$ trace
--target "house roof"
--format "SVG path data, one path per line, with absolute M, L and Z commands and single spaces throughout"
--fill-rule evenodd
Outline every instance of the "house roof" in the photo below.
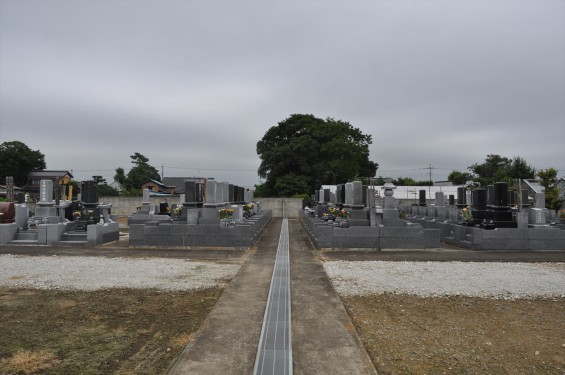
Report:
M 175 193 L 178 194 L 184 194 L 185 192 L 185 186 L 184 182 L 187 181 L 195 181 L 200 183 L 204 183 L 205 179 L 206 178 L 198 177 L 164 177 L 163 179 L 163 183 L 169 186 L 174 186 L 175 188 Z
M 162 182 L 156 180 L 150 179 L 146 181 L 141 185 L 144 185 L 148 183 L 149 182 L 151 182 L 161 187 L 166 189 L 168 188 L 175 187 L 173 186 L 167 185 Z
M 33 171 L 29 173 L 30 178 L 31 177 L 59 177 L 67 175 L 71 178 L 74 178 L 70 172 L 65 170 L 36 170 L 38 171 Z
M 4 185 L 0 185 L 0 194 L 1 194 L 5 195 L 7 191 L 6 186 Z M 23 189 L 19 187 L 15 186 L 14 187 L 14 191 L 18 191 L 19 192 L 23 191 Z

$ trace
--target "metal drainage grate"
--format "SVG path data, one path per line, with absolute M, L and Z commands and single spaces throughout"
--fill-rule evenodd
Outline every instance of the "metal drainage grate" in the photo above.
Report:
M 275 374 L 285 375 L 292 374 L 291 316 L 290 277 L 289 244 L 288 219 L 284 218 L 282 224 L 275 264 L 272 276 L 269 294 L 257 354 L 253 374 Z

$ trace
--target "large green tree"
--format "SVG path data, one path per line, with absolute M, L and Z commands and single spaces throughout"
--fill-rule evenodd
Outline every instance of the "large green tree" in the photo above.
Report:
M 373 177 L 378 167 L 377 163 L 369 160 L 369 146 L 372 142 L 371 135 L 366 135 L 347 122 L 330 118 L 323 120 L 312 115 L 294 114 L 270 128 L 257 144 L 257 152 L 261 160 L 258 175 L 266 179 L 261 191 L 272 196 L 290 196 L 295 194 L 306 193 L 310 194 L 322 184 L 335 184 L 344 183 L 358 176 L 366 176 Z
M 38 150 L 32 150 L 26 145 L 19 141 L 12 141 L 8 142 L 5 142 L 0 145 L 0 183 L 5 184 L 5 176 L 14 176 L 14 184 L 17 186 L 22 186 L 26 184 L 29 172 L 36 170 L 41 170 L 46 168 L 45 155 Z

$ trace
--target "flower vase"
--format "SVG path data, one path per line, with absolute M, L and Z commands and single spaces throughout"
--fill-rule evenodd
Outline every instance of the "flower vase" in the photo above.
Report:
M 343 219 L 340 223 L 340 228 L 349 228 L 349 223 L 347 219 Z

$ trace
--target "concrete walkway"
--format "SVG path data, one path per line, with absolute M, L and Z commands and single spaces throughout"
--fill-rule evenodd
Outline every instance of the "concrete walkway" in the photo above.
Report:
M 195 339 L 190 342 L 172 368 L 169 374 L 247 374 L 253 371 L 275 258 L 281 226 L 282 219 L 273 219 L 263 232 L 254 250 L 250 253 L 236 276 L 225 290 L 215 307 L 201 326 Z M 314 250 L 299 221 L 290 219 L 289 224 L 291 275 L 293 374 L 377 374 L 368 357 L 341 302 L 333 290 L 320 261 L 316 259 Z

